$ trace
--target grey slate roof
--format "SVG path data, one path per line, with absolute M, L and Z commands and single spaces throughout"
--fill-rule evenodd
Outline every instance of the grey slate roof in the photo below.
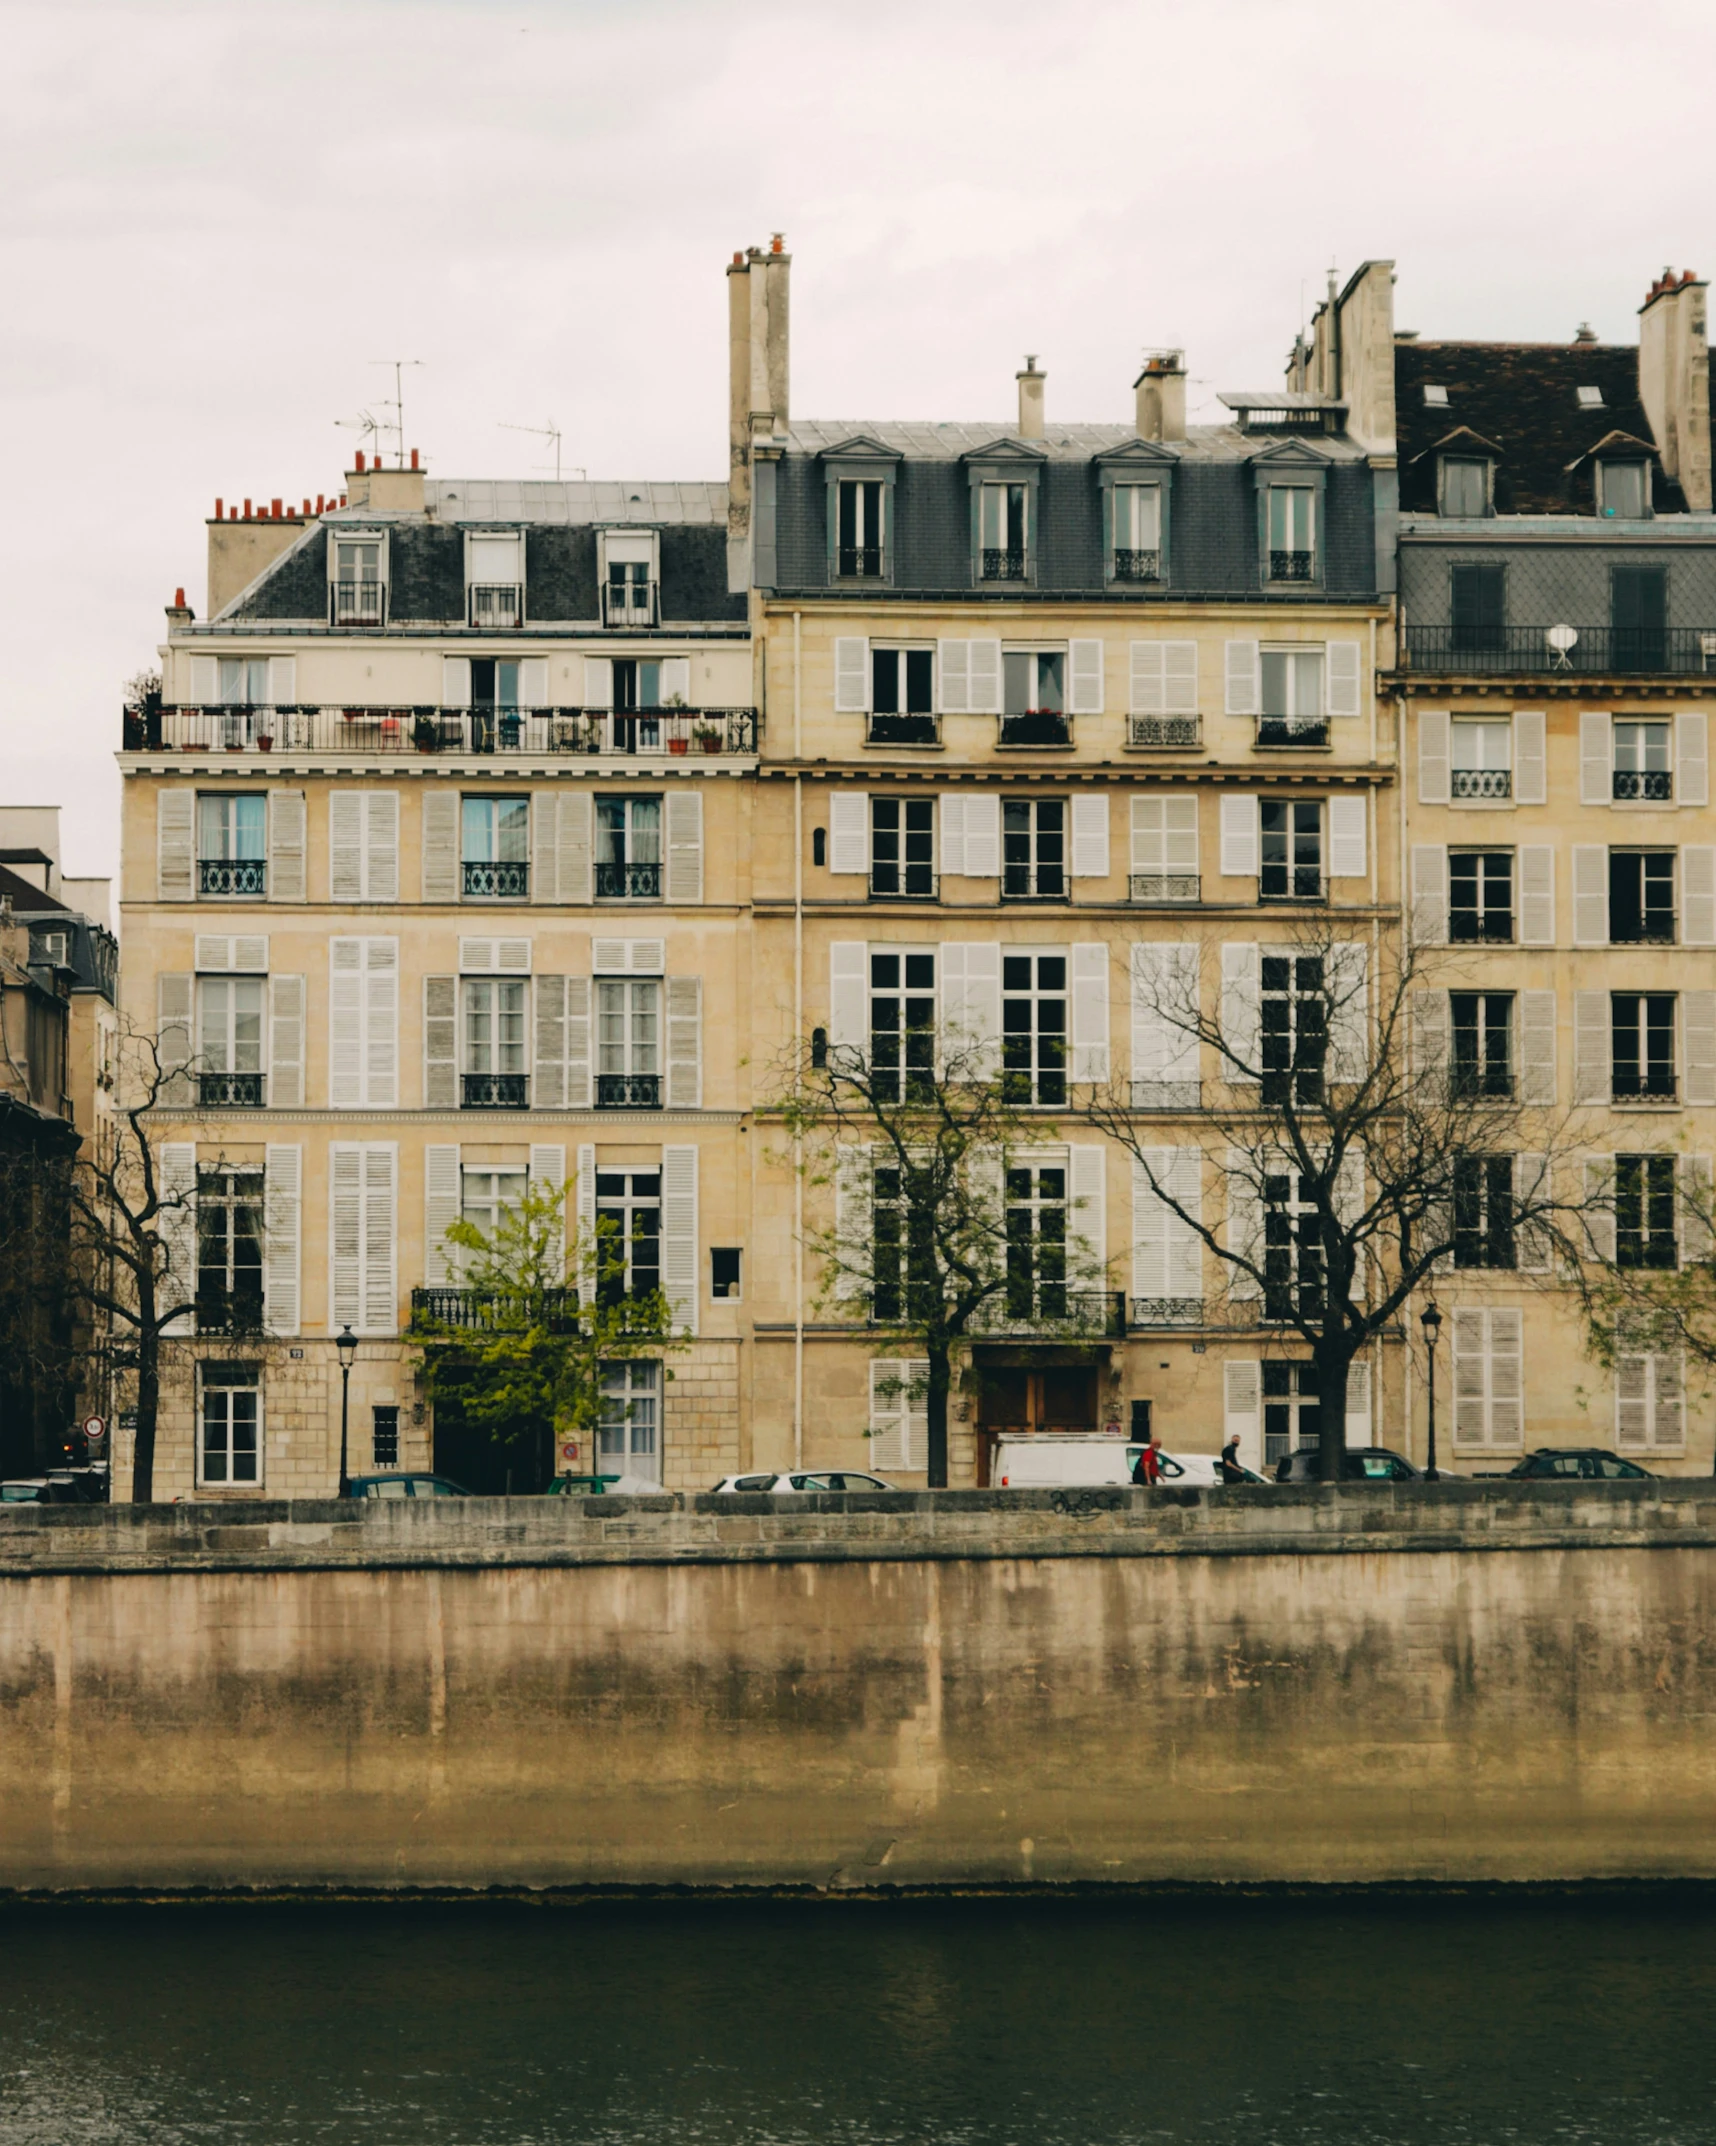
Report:
M 475 479 L 425 480 L 425 501 L 431 513 L 441 521 L 576 524 L 625 522 L 725 525 L 728 505 L 727 486 L 721 483 L 629 481 L 554 481 Z M 359 518 L 366 510 L 346 509 L 341 518 Z
M 1009 422 L 956 422 L 795 420 L 786 437 L 787 451 L 815 456 L 856 439 L 869 439 L 910 459 L 951 462 L 1004 440 L 1015 441 L 1054 462 L 1080 463 L 1138 440 L 1135 428 L 1122 424 L 1048 424 L 1045 438 L 1023 442 Z M 1331 460 L 1364 461 L 1367 451 L 1342 435 L 1310 435 L 1243 431 L 1238 425 L 1188 426 L 1188 438 L 1165 445 L 1183 463 L 1245 463 L 1286 438 L 1294 438 Z M 1273 398 L 1272 407 L 1283 407 L 1290 399 L 1284 395 Z

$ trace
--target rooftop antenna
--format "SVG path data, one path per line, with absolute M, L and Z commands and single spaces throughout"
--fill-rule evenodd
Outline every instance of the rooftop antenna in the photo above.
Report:
M 550 416 L 544 425 L 536 426 L 497 421 L 500 429 L 509 429 L 553 440 L 555 459 L 555 479 L 558 483 L 562 477 L 561 452 L 562 436 L 561 429 Z M 587 470 L 578 467 L 576 474 L 587 482 Z
M 384 409 L 392 408 L 394 415 L 391 428 L 396 436 L 397 468 L 405 468 L 405 437 L 402 375 L 405 368 L 423 366 L 426 361 L 396 359 L 369 361 L 373 365 L 391 366 L 394 370 L 396 392 L 391 401 L 384 399 L 380 406 Z
M 383 421 L 367 410 L 363 410 L 355 417 L 335 421 L 339 428 L 359 431 L 367 443 L 377 443 L 383 427 Z M 375 460 L 379 461 L 379 448 L 377 447 Z

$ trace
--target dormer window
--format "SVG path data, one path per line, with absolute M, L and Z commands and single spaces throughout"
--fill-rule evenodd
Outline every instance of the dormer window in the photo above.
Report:
M 611 627 L 647 627 L 659 622 L 659 536 L 655 530 L 629 531 L 609 530 L 599 532 L 601 591 L 604 625 Z
M 1490 512 L 1489 462 L 1476 457 L 1444 456 L 1440 462 L 1441 486 L 1441 514 L 1446 517 L 1477 518 L 1486 516 Z
M 1647 498 L 1646 466 L 1643 461 L 1602 459 L 1598 464 L 1599 513 L 1606 518 L 1640 519 L 1648 513 Z
M 1578 406 L 1581 410 L 1590 410 L 1604 408 L 1604 398 L 1601 386 L 1586 384 L 1577 386 L 1576 395 Z
M 837 485 L 836 571 L 839 578 L 879 578 L 883 573 L 884 546 L 883 529 L 885 486 L 877 479 L 839 479 Z
M 1433 408 L 1447 408 L 1449 404 L 1449 394 L 1447 386 L 1442 384 L 1424 384 L 1422 391 L 1424 405 Z
M 1311 485 L 1273 484 L 1269 486 L 1267 516 L 1268 575 L 1272 582 L 1310 582 L 1316 579 L 1315 523 L 1316 491 Z
M 387 612 L 387 545 L 385 536 L 375 533 L 335 537 L 329 546 L 330 586 L 330 622 L 335 625 L 385 625 Z
M 467 624 L 475 628 L 490 630 L 520 628 L 524 622 L 524 541 L 522 532 L 467 532 L 466 541 Z
M 985 581 L 1023 581 L 1027 578 L 1028 514 L 1029 487 L 1021 482 L 985 482 L 980 489 L 980 578 Z
M 1152 582 L 1161 577 L 1161 487 L 1156 484 L 1116 483 L 1112 489 L 1112 579 L 1122 582 Z

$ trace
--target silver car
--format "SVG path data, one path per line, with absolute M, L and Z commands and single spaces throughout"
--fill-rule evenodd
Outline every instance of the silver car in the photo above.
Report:
M 897 1487 L 874 1475 L 849 1469 L 780 1472 L 768 1471 L 723 1476 L 712 1488 L 712 1494 L 741 1493 L 772 1495 L 819 1492 L 886 1491 Z

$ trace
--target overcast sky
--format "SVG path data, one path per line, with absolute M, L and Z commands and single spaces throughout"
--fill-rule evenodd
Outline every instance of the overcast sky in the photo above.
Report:
M 568 474 L 720 479 L 725 469 L 724 262 L 781 229 L 794 256 L 792 406 L 799 416 L 1007 418 L 1025 351 L 1045 365 L 1050 418 L 1123 419 L 1140 351 L 1159 342 L 1187 347 L 1195 418 L 1216 388 L 1270 383 L 1329 266 L 1395 258 L 1398 324 L 1432 335 L 1634 339 L 1636 308 L 1661 267 L 1716 263 L 1704 102 L 1716 65 L 1716 11 L 1704 0 L 1065 0 L 533 0 L 45 0 L 0 0 L 0 387 L 7 490 L 0 798 L 63 804 L 69 870 L 117 871 L 119 687 L 154 655 L 175 584 L 205 610 L 205 521 L 214 499 L 333 491 L 359 437 L 336 426 L 393 391 L 381 358 L 422 359 L 406 376 L 407 434 L 438 476 L 551 474 L 548 443 L 503 426 L 559 423 Z

